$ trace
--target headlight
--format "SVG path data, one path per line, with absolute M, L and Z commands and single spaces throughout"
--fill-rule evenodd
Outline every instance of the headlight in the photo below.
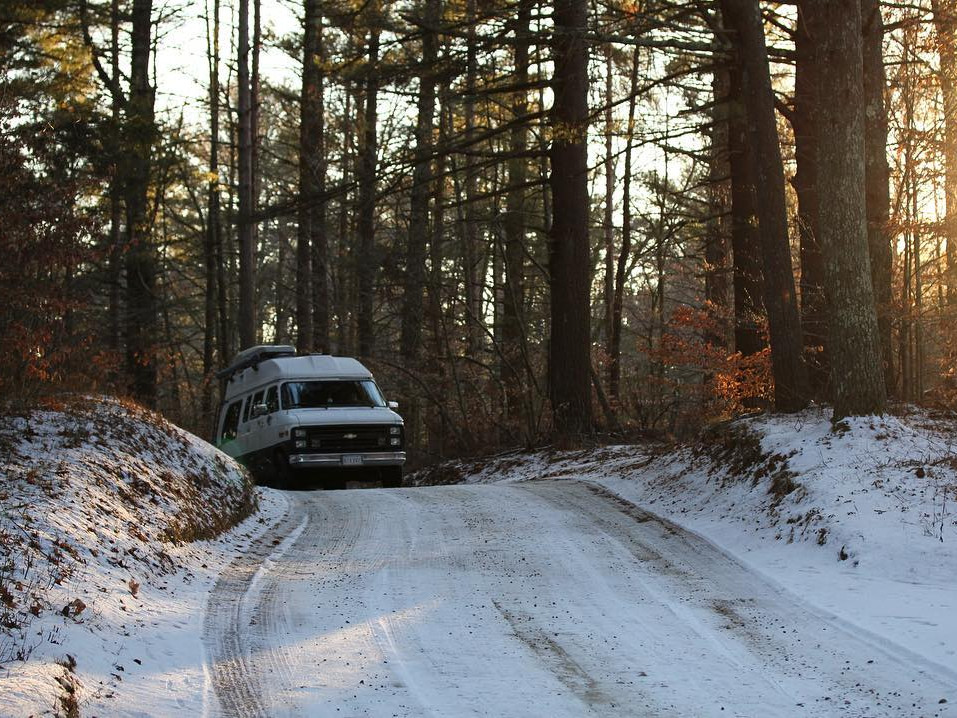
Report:
M 401 427 L 397 426 L 391 426 L 390 429 L 389 433 L 392 435 L 400 435 L 401 433 Z
M 297 439 L 294 444 L 296 449 L 301 449 L 306 447 L 307 443 L 305 439 Z
M 401 443 L 401 439 L 397 437 L 394 437 L 390 439 L 390 445 L 395 446 L 399 446 Z
M 294 429 L 293 434 L 294 437 L 305 437 L 306 435 L 306 430 L 303 428 L 296 428 L 298 429 Z

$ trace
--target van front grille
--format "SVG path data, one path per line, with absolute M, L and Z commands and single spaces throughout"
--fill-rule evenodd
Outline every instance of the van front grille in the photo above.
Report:
M 390 446 L 390 425 L 334 425 L 336 426 L 307 427 L 307 451 L 314 453 L 342 453 L 376 451 L 392 451 L 401 450 L 401 446 Z

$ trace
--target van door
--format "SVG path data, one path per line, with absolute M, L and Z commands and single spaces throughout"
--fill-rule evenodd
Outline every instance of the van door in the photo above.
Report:
M 237 457 L 242 452 L 237 440 L 243 402 L 241 399 L 228 404 L 230 405 L 222 413 L 222 420 L 216 438 L 218 447 L 230 456 Z
M 267 413 L 257 418 L 259 432 L 263 439 L 263 444 L 262 448 L 270 448 L 275 446 L 281 442 L 279 435 L 281 420 L 279 413 L 278 385 L 270 386 L 266 391 L 263 401 L 267 407 Z
M 252 415 L 252 407 L 261 401 L 263 392 L 261 391 L 253 395 L 247 396 L 245 404 L 243 408 L 242 419 L 239 430 L 238 440 L 240 448 L 244 457 L 248 456 L 260 448 L 261 440 L 259 436 L 257 421 Z

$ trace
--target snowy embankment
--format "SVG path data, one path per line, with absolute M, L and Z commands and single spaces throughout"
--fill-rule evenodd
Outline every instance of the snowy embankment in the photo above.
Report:
M 415 483 L 483 482 L 567 478 L 594 482 L 626 499 L 692 530 L 818 609 L 867 631 L 877 645 L 889 641 L 952 673 L 957 672 L 957 423 L 923 414 L 847 420 L 833 427 L 823 409 L 812 409 L 794 416 L 757 417 L 722 425 L 706 433 L 704 443 L 693 447 L 609 447 L 580 452 L 550 452 L 505 456 L 486 462 L 448 464 L 413 477 Z
M 104 398 L 81 397 L 0 422 L 0 715 L 93 715 L 141 709 L 166 714 L 202 710 L 196 703 L 205 686 L 202 634 L 203 608 L 219 569 L 264 529 L 280 498 L 268 499 L 260 518 L 248 518 L 227 544 L 214 538 L 255 511 L 258 499 L 241 467 L 206 443 L 139 407 Z

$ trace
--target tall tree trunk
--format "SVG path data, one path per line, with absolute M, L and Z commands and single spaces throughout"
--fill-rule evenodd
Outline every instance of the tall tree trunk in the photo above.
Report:
M 522 381 L 526 349 L 525 315 L 524 306 L 525 297 L 526 207 L 528 164 L 528 127 L 522 119 L 528 110 L 528 90 L 523 88 L 512 95 L 511 106 L 513 119 L 516 123 L 511 130 L 509 142 L 508 179 L 509 187 L 506 198 L 506 209 L 504 223 L 505 253 L 502 339 L 505 349 L 502 376 L 505 387 L 508 419 L 519 418 L 526 414 L 525 407 L 527 401 L 526 382 Z M 520 0 L 515 12 L 514 26 L 514 81 L 521 86 L 527 83 L 529 71 L 529 32 L 531 5 L 530 0 Z
M 362 126 L 362 136 L 358 172 L 358 245 L 357 262 L 358 296 L 358 352 L 361 357 L 367 358 L 372 356 L 374 349 L 374 294 L 377 265 L 375 246 L 375 199 L 377 144 L 377 119 L 379 28 L 373 28 L 369 32 L 364 100 L 365 104 Z
M 800 246 L 801 278 L 801 302 L 802 324 L 812 394 L 822 399 L 826 391 L 829 372 L 826 349 L 827 321 L 827 304 L 824 288 L 824 260 L 820 243 L 817 156 L 817 97 L 818 69 L 814 33 L 808 26 L 804 12 L 798 12 L 795 36 L 796 61 L 795 78 L 795 105 L 792 122 L 795 139 L 795 157 L 797 169 L 793 184 L 798 200 L 798 214 L 797 221 Z
M 885 404 L 885 389 L 868 251 L 865 187 L 864 92 L 861 9 L 860 0 L 802 0 L 801 5 L 818 46 L 817 55 L 820 60 L 818 76 L 818 186 L 821 198 L 819 224 L 825 259 L 826 287 L 829 305 L 829 347 L 832 371 L 832 387 L 835 418 L 883 412 Z
M 422 25 L 422 67 L 420 74 L 415 136 L 414 165 L 412 181 L 403 299 L 400 350 L 407 367 L 412 368 L 417 364 L 421 340 L 423 293 L 426 281 L 426 250 L 429 233 L 429 197 L 432 179 L 431 169 L 436 91 L 436 63 L 438 55 L 437 26 L 441 17 L 441 0 L 426 0 Z
M 319 53 L 318 49 L 321 18 L 318 5 L 319 0 L 304 0 L 304 26 L 302 84 L 300 105 L 299 197 L 296 265 L 296 299 L 297 349 L 304 353 L 313 350 L 313 325 L 312 284 L 313 278 L 311 239 L 312 235 L 312 204 L 316 198 L 321 162 L 319 140 L 321 133 L 320 126 L 322 122 L 319 84 L 320 80 Z
M 128 170 L 126 174 L 127 244 L 126 262 L 127 306 L 126 318 L 127 364 L 133 398 L 149 406 L 155 406 L 157 390 L 156 348 L 158 333 L 157 299 L 155 293 L 157 270 L 157 260 L 151 236 L 148 201 L 152 156 L 152 146 L 156 133 L 154 121 L 154 91 L 149 82 L 149 60 L 151 52 L 152 0 L 133 0 L 132 11 L 130 84 L 125 132 L 125 153 Z
M 749 137 L 753 150 L 759 228 L 761 236 L 764 282 L 764 301 L 768 316 L 776 410 L 786 412 L 799 410 L 807 405 L 809 392 L 805 367 L 801 354 L 803 344 L 789 245 L 783 168 L 777 131 L 767 51 L 759 0 L 720 0 L 725 19 L 735 31 L 748 119 Z
M 324 63 L 325 59 L 322 20 L 321 16 L 318 21 L 316 44 L 317 48 L 316 56 L 320 66 L 317 80 L 316 103 L 316 114 L 314 130 L 316 134 L 315 143 L 316 162 L 315 173 L 315 196 L 311 204 L 310 233 L 312 284 L 312 345 L 315 350 L 329 352 L 330 318 L 328 240 L 326 225 L 327 201 L 325 197 L 327 164 L 325 156 L 326 149 L 325 138 L 325 91 L 324 82 L 325 74 Z
M 216 261 L 217 243 L 220 239 L 220 213 L 218 145 L 219 139 L 219 56 L 220 0 L 214 0 L 212 24 L 207 17 L 209 80 L 210 126 L 210 146 L 207 223 L 204 245 L 204 329 L 203 362 L 204 385 L 202 410 L 204 418 L 210 418 L 212 403 L 212 373 L 214 366 L 214 355 L 216 331 Z M 228 357 L 221 357 L 223 363 Z
M 445 341 L 442 298 L 443 288 L 443 277 L 442 266 L 444 254 L 445 210 L 445 158 L 441 153 L 437 156 L 433 184 L 433 202 L 432 229 L 429 246 L 430 266 L 428 281 L 428 323 L 431 327 L 430 364 L 429 369 L 439 383 L 443 382 L 445 373 L 442 358 L 445 354 Z M 429 425 L 428 440 L 429 453 L 433 456 L 443 457 L 446 431 L 446 416 L 441 406 L 432 403 L 427 421 Z M 438 146 L 443 147 L 447 145 L 449 133 L 449 113 L 445 111 L 449 104 L 449 87 L 443 84 L 438 91 L 439 105 L 438 109 L 439 127 Z M 444 58 L 448 57 L 447 47 L 443 53 Z
M 636 105 L 636 97 L 639 57 L 639 47 L 633 49 L 629 88 L 628 117 L 627 121 L 622 206 L 623 206 L 622 241 L 615 274 L 612 304 L 612 321 L 608 349 L 609 362 L 608 369 L 609 394 L 617 402 L 620 398 L 621 366 L 621 350 L 625 285 L 631 252 L 632 218 L 631 196 L 633 151 Z
M 354 262 L 350 262 L 350 253 L 354 247 L 353 236 L 350 232 L 354 206 L 349 197 L 342 195 L 339 200 L 338 215 L 336 219 L 339 266 L 339 279 L 335 286 L 337 314 L 337 351 L 346 354 L 355 354 L 354 328 L 355 306 L 354 295 L 355 283 Z M 344 128 L 342 166 L 343 183 L 348 184 L 352 178 L 356 176 L 356 162 L 355 141 L 357 130 L 357 122 L 345 121 Z M 357 94 L 353 88 L 347 85 L 343 89 L 345 99 L 344 118 L 352 118 L 354 109 L 359 107 Z
M 549 384 L 554 426 L 558 435 L 570 439 L 592 431 L 590 340 L 590 260 L 588 227 L 589 205 L 587 181 L 588 70 L 587 23 L 587 0 L 555 0 L 553 15 L 555 29 L 553 41 L 554 68 L 552 82 L 554 101 L 552 109 L 552 140 L 550 154 L 553 215 L 549 246 L 551 318 L 551 337 L 549 347 Z
M 605 48 L 605 143 L 604 172 L 605 188 L 603 220 L 604 260 L 604 273 L 602 286 L 603 316 L 602 330 L 607 344 L 611 335 L 614 288 L 614 196 L 615 184 L 614 169 L 615 163 L 613 141 L 615 133 L 614 110 L 614 82 L 615 71 L 613 59 L 614 44 L 607 42 Z
M 287 269 L 287 221 L 284 217 L 277 224 L 277 239 L 276 243 L 277 261 L 276 279 L 274 285 L 275 316 L 274 331 L 274 340 L 276 344 L 286 344 L 288 332 L 285 277 Z
M 122 256 L 123 186 L 120 130 L 122 123 L 122 108 L 124 99 L 119 92 L 120 84 L 120 50 L 119 46 L 120 18 L 119 0 L 112 0 L 110 18 L 111 40 L 111 72 L 113 87 L 111 94 L 111 118 L 112 122 L 109 135 L 112 172 L 109 191 L 110 205 L 110 223 L 107 272 L 108 292 L 108 331 L 107 344 L 112 351 L 119 352 L 121 343 L 121 290 Z
M 465 161 L 464 256 L 464 271 L 466 315 L 465 319 L 467 339 L 470 355 L 475 356 L 481 344 L 482 336 L 482 289 L 484 282 L 480 267 L 478 240 L 478 221 L 477 212 L 478 174 L 475 150 L 472 141 L 475 134 L 475 104 L 477 75 L 476 0 L 466 0 L 467 43 L 464 115 L 465 127 L 464 141 L 469 146 Z
M 957 0 L 932 0 L 931 4 L 936 32 L 940 66 L 939 79 L 943 103 L 944 139 L 943 155 L 945 171 L 945 198 L 946 202 L 944 227 L 945 241 L 947 299 L 949 304 L 957 303 Z
M 746 357 L 765 350 L 767 343 L 762 327 L 764 314 L 764 288 L 761 240 L 758 230 L 753 150 L 749 137 L 742 72 L 739 63 L 735 62 L 729 73 L 731 100 L 728 109 L 728 156 L 730 176 L 731 238 L 733 264 L 732 285 L 734 304 L 734 349 Z
M 263 278 L 259 276 L 257 264 L 259 254 L 260 230 L 259 223 L 253 219 L 258 209 L 261 186 L 260 155 L 261 143 L 260 128 L 260 55 L 262 42 L 261 21 L 261 0 L 253 0 L 253 31 L 251 48 L 250 111 L 250 198 L 249 202 L 250 220 L 250 231 L 253 249 L 253 279 L 254 283 L 253 304 L 253 315 L 256 320 L 255 339 L 256 344 L 261 340 L 261 326 L 258 320 L 259 314 L 259 297 L 263 292 L 261 286 Z
M 251 94 L 249 70 L 249 0 L 239 0 L 237 77 L 238 87 L 238 129 L 239 133 L 238 150 L 238 215 L 239 259 L 239 326 L 240 348 L 244 349 L 256 344 L 255 279 L 255 241 L 252 230 L 253 196 L 253 152 Z
M 730 104 L 730 73 L 728 67 L 720 67 L 714 71 L 712 82 L 713 100 L 710 160 L 709 171 L 709 219 L 704 250 L 706 264 L 705 277 L 705 297 L 715 310 L 721 326 L 707 338 L 714 346 L 729 347 L 729 333 L 724 323 L 724 317 L 729 306 L 728 280 L 729 276 L 730 210 L 729 114 Z
M 893 239 L 888 228 L 890 209 L 889 174 L 887 154 L 888 128 L 884 98 L 886 79 L 883 61 L 883 47 L 884 29 L 879 0 L 861 0 L 863 36 L 863 74 L 867 232 L 872 281 L 883 369 L 887 394 L 894 395 L 893 353 L 891 317 L 893 309 L 892 277 Z M 947 205 L 957 210 L 957 167 L 955 169 L 954 203 Z M 957 132 L 957 118 L 950 124 Z

